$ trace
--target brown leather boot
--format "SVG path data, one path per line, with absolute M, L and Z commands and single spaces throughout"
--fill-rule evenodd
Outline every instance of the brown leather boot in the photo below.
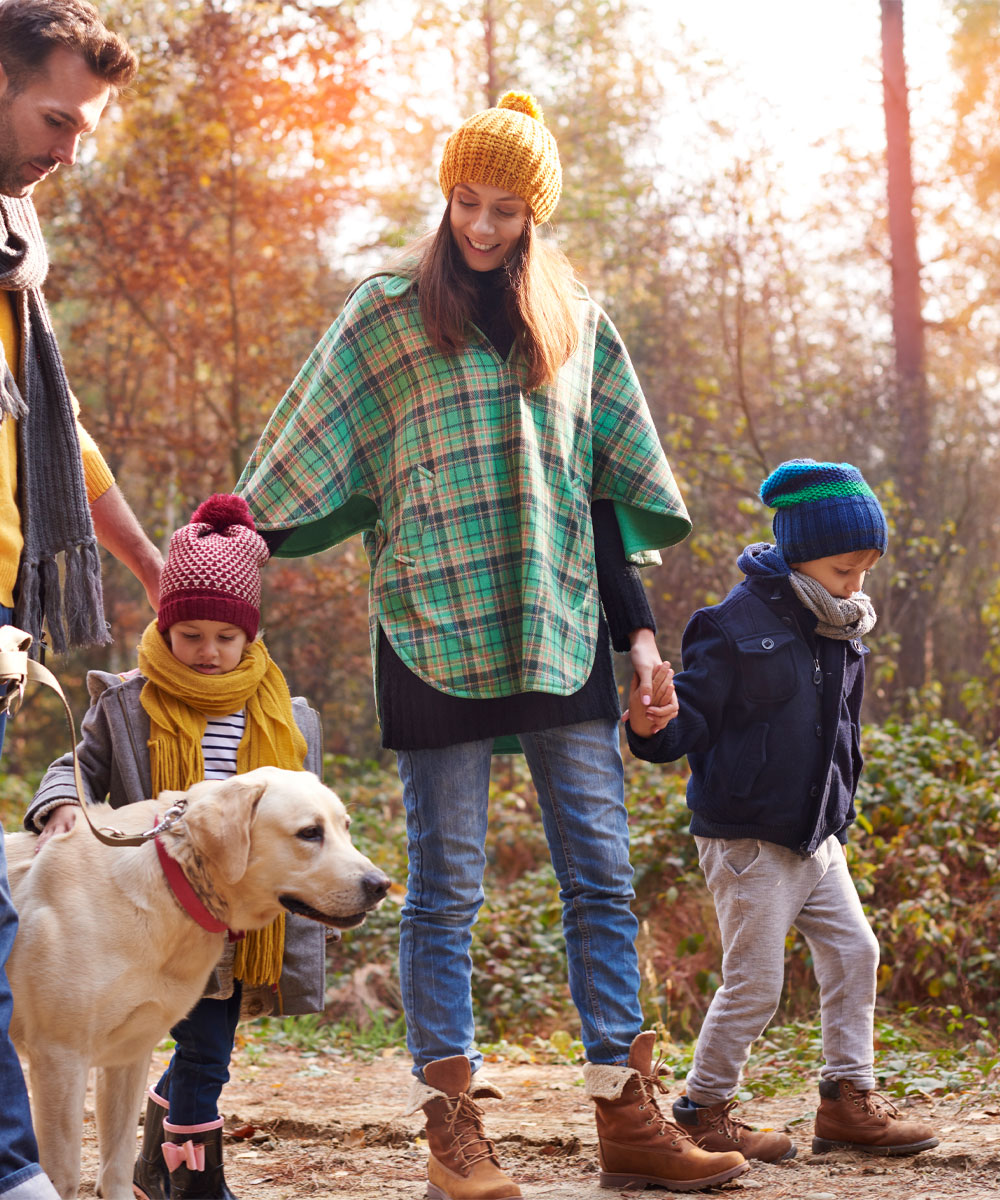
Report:
M 652 1066 L 653 1032 L 639 1033 L 632 1043 L 627 1068 L 586 1063 L 584 1073 L 588 1094 L 595 1102 L 601 1171 L 600 1185 L 605 1188 L 621 1188 L 639 1185 L 651 1185 L 674 1191 L 692 1191 L 712 1187 L 741 1175 L 749 1165 L 741 1152 L 710 1153 L 697 1145 L 681 1127 L 667 1120 L 658 1108 L 656 1093 L 666 1091 L 661 1079 L 662 1063 Z
M 737 1149 L 745 1158 L 768 1162 L 774 1162 L 795 1157 L 796 1148 L 788 1136 L 777 1131 L 758 1131 L 731 1116 L 737 1104 L 732 1100 L 709 1106 L 697 1105 L 684 1096 L 673 1103 L 672 1110 L 675 1120 L 699 1146 L 706 1150 L 718 1152 Z
M 483 1113 L 473 1097 L 491 1096 L 502 1099 L 502 1093 L 488 1084 L 473 1085 L 469 1060 L 465 1055 L 459 1055 L 428 1064 L 423 1071 L 425 1084 L 436 1094 L 420 1104 L 426 1116 L 426 1131 L 429 1147 L 427 1200 L 506 1200 L 523 1196 L 519 1188 L 501 1169 L 494 1145 L 485 1135 L 482 1121 Z
M 889 1156 L 913 1154 L 939 1145 L 930 1124 L 902 1119 L 896 1107 L 887 1099 L 874 1091 L 862 1091 L 846 1080 L 820 1080 L 819 1088 L 821 1098 L 815 1121 L 812 1151 L 817 1154 L 839 1149 L 852 1150 L 874 1155 Z

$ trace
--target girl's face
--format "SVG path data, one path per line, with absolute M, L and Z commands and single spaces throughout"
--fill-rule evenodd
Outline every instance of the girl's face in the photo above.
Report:
M 201 674 L 216 675 L 230 672 L 238 666 L 248 640 L 246 632 L 238 626 L 217 621 L 201 619 L 177 622 L 168 628 L 168 637 L 171 651 L 180 662 Z
M 449 205 L 449 217 L 452 234 L 466 264 L 473 270 L 483 272 L 498 268 L 512 256 L 519 243 L 529 215 L 529 208 L 526 202 L 513 194 L 486 184 L 462 184 L 455 185 Z

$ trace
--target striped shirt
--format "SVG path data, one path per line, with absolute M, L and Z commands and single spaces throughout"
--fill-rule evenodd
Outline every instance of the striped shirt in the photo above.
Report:
M 245 729 L 245 711 L 241 710 L 235 713 L 218 718 L 207 718 L 205 732 L 202 739 L 205 779 L 226 779 L 237 773 L 237 750 Z

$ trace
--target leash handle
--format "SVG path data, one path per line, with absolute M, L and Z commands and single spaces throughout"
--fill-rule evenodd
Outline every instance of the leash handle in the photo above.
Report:
M 78 801 L 87 825 L 98 840 L 109 846 L 142 846 L 172 824 L 184 811 L 176 805 L 156 828 L 140 835 L 129 835 L 109 827 L 95 827 L 87 811 L 88 806 L 77 754 L 75 724 L 71 710 L 62 688 L 55 676 L 42 664 L 29 658 L 28 653 L 32 640 L 30 635 L 9 626 L 4 629 L 7 641 L 14 635 L 18 635 L 16 649 L 11 648 L 0 650 L 0 686 L 4 689 L 0 695 L 0 711 L 14 716 L 22 701 L 27 680 L 46 685 L 58 695 L 62 703 L 71 735 L 74 780 Z

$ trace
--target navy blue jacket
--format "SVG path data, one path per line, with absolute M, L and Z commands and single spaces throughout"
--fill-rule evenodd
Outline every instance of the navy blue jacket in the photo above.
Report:
M 675 676 L 680 715 L 647 740 L 627 727 L 629 745 L 637 757 L 656 762 L 674 761 L 687 754 L 691 770 L 687 791 L 691 833 L 706 837 L 755 838 L 783 845 L 808 857 L 832 834 L 845 842 L 846 830 L 855 817 L 853 800 L 861 773 L 860 718 L 866 649 L 859 640 L 841 641 L 815 635 L 816 617 L 794 596 L 786 567 L 773 549 L 760 543 L 744 552 L 739 564 L 750 573 L 720 604 L 697 611 L 686 628 L 682 646 L 683 670 Z

